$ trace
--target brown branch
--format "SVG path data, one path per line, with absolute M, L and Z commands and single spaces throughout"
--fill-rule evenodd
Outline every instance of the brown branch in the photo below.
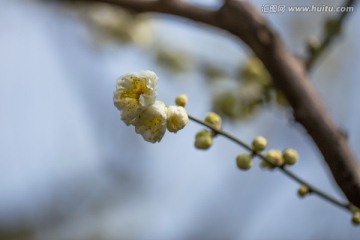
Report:
M 360 207 L 360 168 L 355 157 L 342 133 L 335 125 L 326 111 L 318 94 L 308 78 L 305 65 L 289 52 L 279 37 L 269 26 L 265 19 L 257 9 L 249 3 L 244 1 L 228 0 L 224 4 L 219 10 L 213 11 L 196 6 L 180 1 L 147 1 L 125 0 L 92 0 L 92 1 L 109 3 L 138 12 L 156 12 L 175 15 L 206 24 L 229 32 L 240 39 L 247 44 L 262 61 L 271 75 L 275 85 L 281 90 L 291 105 L 295 119 L 302 124 L 314 141 L 328 165 L 338 185 L 346 196 L 348 200 L 358 207 Z
M 337 128 L 323 106 L 321 99 L 308 78 L 304 65 L 298 60 L 287 50 L 277 34 L 273 32 L 267 24 L 262 16 L 253 6 L 246 2 L 233 1 L 229 4 L 225 5 L 219 12 L 219 18 L 222 19 L 223 27 L 240 38 L 251 47 L 254 52 L 264 63 L 271 75 L 275 85 L 281 90 L 291 105 L 295 119 L 302 124 L 314 141 L 324 157 L 337 183 L 350 202 L 360 207 L 360 169 L 356 159 L 341 131 Z
M 178 16 L 195 21 L 203 23 L 220 28 L 220 26 L 217 22 L 216 16 L 216 12 L 211 11 L 188 3 L 178 0 L 72 0 L 78 2 L 86 2 L 84 3 L 93 2 L 99 2 L 111 4 L 119 6 L 138 13 L 154 12 L 159 13 L 169 14 Z M 70 0 L 65 0 L 66 2 Z

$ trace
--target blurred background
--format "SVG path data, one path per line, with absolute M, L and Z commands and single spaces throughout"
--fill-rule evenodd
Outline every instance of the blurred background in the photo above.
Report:
M 152 69 L 159 77 L 158 98 L 171 105 L 177 95 L 185 93 L 189 96 L 188 113 L 201 118 L 214 109 L 224 117 L 223 128 L 249 143 L 255 136 L 262 135 L 269 139 L 269 147 L 282 149 L 293 146 L 301 155 L 300 162 L 292 168 L 294 172 L 339 199 L 346 200 L 334 183 L 322 158 L 303 128 L 294 122 L 289 109 L 281 94 L 272 86 L 268 75 L 247 47 L 226 33 L 173 16 L 144 14 L 138 15 L 103 4 L 90 5 L 64 4 L 60 1 L 0 0 L 0 239 L 82 240 L 113 239 L 172 240 L 193 239 L 247 239 L 251 240 L 274 239 L 359 239 L 360 228 L 352 225 L 350 214 L 316 197 L 301 199 L 296 194 L 298 185 L 277 171 L 270 172 L 259 168 L 257 163 L 250 171 L 242 172 L 236 168 L 234 157 L 245 150 L 221 137 L 217 137 L 208 152 L 194 149 L 194 136 L 202 127 L 192 122 L 176 134 L 166 133 L 161 142 L 154 144 L 146 142 L 121 120 L 112 100 L 117 77 L 129 72 Z M 360 157 L 360 109 L 359 102 L 360 50 L 359 5 L 346 23 L 341 36 L 318 63 L 310 76 L 336 123 L 348 133 L 350 143 L 356 154 Z M 324 22 L 335 13 L 286 13 L 263 13 L 292 51 L 300 56 L 306 56 L 306 41 L 321 38 Z M 295 0 L 292 5 L 339 6 L 343 1 L 305 1 Z M 188 1 L 210 8 L 220 7 L 220 1 L 196 0 Z M 276 1 L 253 1 L 259 9 Z

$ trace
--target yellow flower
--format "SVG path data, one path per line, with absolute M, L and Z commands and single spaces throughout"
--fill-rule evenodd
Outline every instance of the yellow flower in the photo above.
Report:
M 149 106 L 155 103 L 156 97 L 156 87 L 158 79 L 157 75 L 151 71 L 141 71 L 138 73 L 130 73 L 120 77 L 117 81 L 116 89 L 114 93 L 114 99 L 113 97 L 114 105 L 121 111 L 121 119 L 128 125 L 133 124 L 140 110 L 144 107 Z
M 185 108 L 184 108 L 180 106 L 168 106 L 167 109 L 167 128 L 169 132 L 173 132 L 175 133 L 185 127 L 189 120 Z
M 139 109 L 138 114 L 135 119 L 133 124 L 135 128 L 136 133 L 143 135 L 144 140 L 153 143 L 160 142 L 166 131 L 167 115 L 167 108 L 164 103 L 160 101 L 156 101 L 153 105 L 146 106 Z

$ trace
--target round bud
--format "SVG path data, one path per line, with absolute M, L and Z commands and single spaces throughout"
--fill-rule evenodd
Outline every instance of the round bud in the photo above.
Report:
M 217 129 L 221 129 L 221 124 L 222 120 L 220 116 L 217 114 L 213 112 L 209 112 L 205 118 L 205 122 L 211 125 L 215 128 Z
M 298 190 L 298 194 L 300 197 L 304 197 L 309 194 L 309 188 L 305 185 L 301 185 L 299 189 Z
M 178 106 L 185 107 L 187 103 L 188 99 L 186 95 L 184 94 L 180 95 L 175 99 L 175 101 L 176 105 Z
M 352 223 L 356 225 L 359 225 L 360 223 L 360 211 L 357 210 L 353 212 L 352 219 Z
M 200 149 L 205 150 L 211 147 L 212 143 L 213 143 L 212 139 L 211 132 L 205 129 L 196 134 L 195 140 L 195 144 L 194 144 L 197 149 Z
M 266 138 L 262 137 L 263 136 L 259 136 L 255 138 L 252 143 L 252 148 L 254 152 L 259 152 L 263 151 L 266 147 L 267 146 L 267 142 Z
M 206 137 L 210 135 L 211 137 L 211 132 L 209 131 L 210 130 L 204 129 L 198 132 L 197 133 L 195 136 L 195 138 L 197 138 Z
M 283 161 L 282 154 L 279 150 L 269 150 L 266 155 L 266 157 L 270 162 L 276 166 L 279 166 L 283 165 Z
M 284 160 L 284 163 L 288 165 L 292 165 L 296 163 L 299 157 L 298 152 L 296 150 L 289 148 L 285 150 L 284 149 L 282 156 Z
M 307 41 L 307 45 L 308 51 L 311 53 L 315 53 L 313 52 L 317 51 L 320 46 L 320 43 L 318 39 L 313 37 L 312 37 L 308 39 Z
M 189 120 L 188 117 L 187 113 L 184 107 L 178 106 L 168 106 L 167 109 L 167 120 L 166 125 L 169 132 L 171 132 L 175 133 L 180 130 L 184 128 L 187 124 Z
M 238 155 L 236 159 L 236 163 L 238 168 L 243 170 L 247 170 L 251 168 L 253 164 L 252 159 L 252 157 L 248 154 L 242 154 Z

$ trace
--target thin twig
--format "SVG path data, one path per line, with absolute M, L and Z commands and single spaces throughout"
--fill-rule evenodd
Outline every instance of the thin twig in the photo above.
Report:
M 336 38 L 337 37 L 341 34 L 341 30 L 344 22 L 347 16 L 351 13 L 350 8 L 354 9 L 354 5 L 356 1 L 357 0 L 347 0 L 343 7 L 344 7 L 350 11 L 344 11 L 339 14 L 335 19 L 329 21 L 332 21 L 332 27 L 337 28 L 332 31 L 329 31 L 325 29 L 329 26 L 324 25 L 325 31 L 324 29 L 325 35 L 322 41 L 321 42 L 313 51 L 306 61 L 305 65 L 307 70 L 310 71 L 314 64 L 319 58 L 326 50 Z
M 317 188 L 307 182 L 283 166 L 276 166 L 275 164 L 275 167 L 299 184 L 306 185 L 311 193 L 315 194 L 327 201 L 339 207 L 347 210 L 351 210 L 352 206 L 352 205 L 347 203 L 343 203 L 324 192 L 323 192 Z M 223 130 L 220 130 L 190 115 L 188 115 L 189 119 L 197 123 L 209 128 L 217 134 L 221 135 L 238 144 L 266 162 L 271 164 L 271 161 L 261 154 L 253 151 L 251 147 L 247 144 L 236 137 L 230 134 Z

